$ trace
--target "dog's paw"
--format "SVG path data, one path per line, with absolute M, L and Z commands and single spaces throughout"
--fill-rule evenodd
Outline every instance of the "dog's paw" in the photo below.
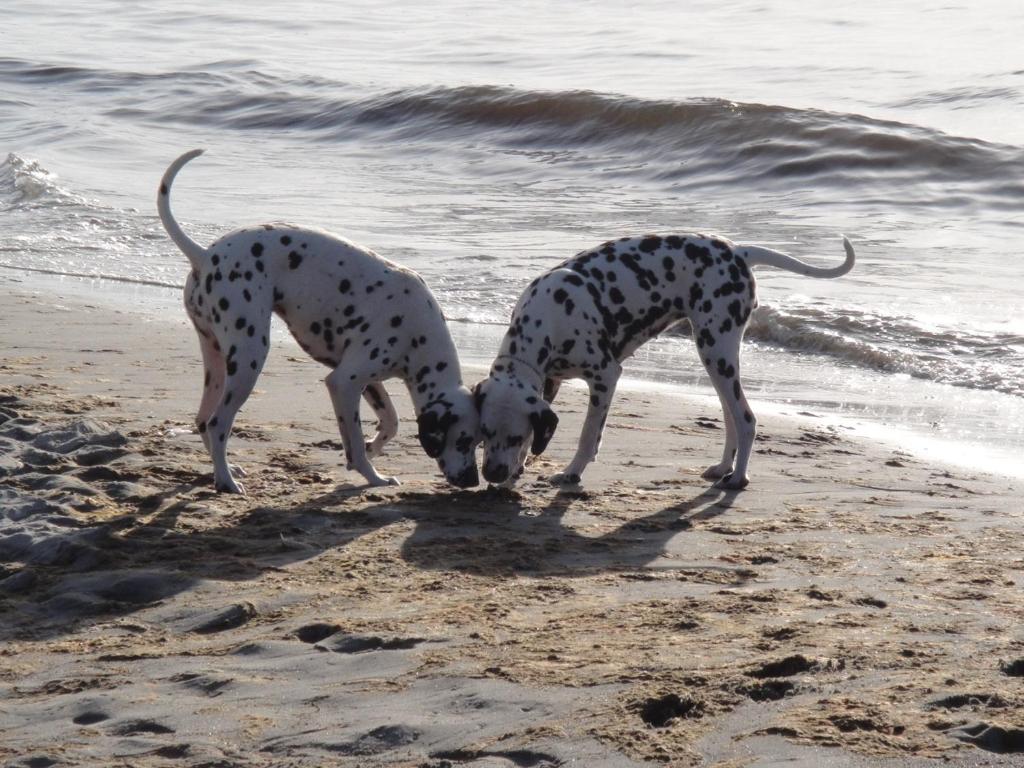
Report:
M 228 493 L 237 494 L 245 496 L 246 494 L 243 486 L 230 478 L 225 481 L 220 481 L 216 482 L 215 487 L 216 491 L 220 493 Z
M 398 478 L 393 476 L 378 476 L 374 478 L 368 478 L 369 485 L 373 487 L 396 486 L 401 484 Z
M 241 477 L 247 477 L 247 472 L 243 468 L 237 465 L 231 464 L 230 467 L 232 474 Z
M 740 490 L 746 487 L 749 483 L 749 479 L 745 476 L 741 477 L 737 476 L 733 473 L 729 473 L 715 483 L 715 487 L 730 490 Z
M 702 474 L 703 479 L 722 479 L 732 474 L 732 464 L 718 464 L 707 468 Z
M 568 486 L 579 485 L 581 482 L 581 476 L 576 473 L 572 473 L 562 472 L 548 477 L 547 480 L 551 485 L 560 486 Z

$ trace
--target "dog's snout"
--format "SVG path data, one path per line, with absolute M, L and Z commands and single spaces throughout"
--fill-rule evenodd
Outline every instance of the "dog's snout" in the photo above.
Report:
M 485 478 L 489 483 L 499 484 L 505 482 L 509 476 L 509 468 L 507 464 L 485 464 L 483 472 Z
M 471 465 L 456 476 L 449 479 L 452 484 L 460 488 L 469 488 L 479 485 L 479 475 L 476 465 Z

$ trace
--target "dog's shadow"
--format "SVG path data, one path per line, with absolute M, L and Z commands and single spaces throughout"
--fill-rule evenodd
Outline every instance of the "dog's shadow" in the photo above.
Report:
M 378 500 L 365 488 L 342 487 L 287 507 L 267 505 L 241 510 L 224 524 L 198 528 L 193 520 L 213 494 L 196 493 L 193 485 L 178 484 L 139 501 L 139 512 L 150 512 L 143 521 L 130 514 L 86 530 L 88 537 L 64 547 L 68 556 L 44 566 L 29 566 L 19 578 L 25 585 L 7 596 L 10 622 L 0 628 L 0 640 L 28 633 L 37 638 L 63 635 L 83 621 L 127 615 L 207 581 L 251 581 L 268 572 L 351 546 L 356 540 L 393 525 L 413 520 L 413 531 L 398 545 L 399 556 L 416 568 L 496 576 L 571 576 L 642 568 L 661 556 L 669 540 L 690 528 L 695 520 L 719 515 L 729 509 L 736 493 L 710 489 L 643 517 L 635 518 L 601 534 L 586 535 L 595 506 L 587 503 L 587 493 L 560 491 L 544 506 L 528 504 L 515 492 L 491 490 L 380 493 Z M 353 505 L 368 496 L 374 501 L 368 505 Z
M 452 496 L 442 512 L 437 501 L 424 508 L 410 508 L 405 515 L 416 520 L 416 530 L 404 541 L 400 552 L 406 561 L 425 569 L 462 571 L 488 575 L 516 574 L 553 575 L 580 575 L 643 568 L 662 557 L 670 539 L 690 529 L 695 521 L 715 517 L 730 509 L 737 492 L 710 488 L 688 499 L 676 502 L 647 516 L 631 519 L 610 531 L 589 535 L 584 531 L 593 523 L 585 518 L 592 513 L 586 502 L 592 495 L 570 490 L 559 491 L 544 508 L 526 504 L 518 494 L 494 490 Z M 567 525 L 566 516 L 576 507 L 580 518 Z

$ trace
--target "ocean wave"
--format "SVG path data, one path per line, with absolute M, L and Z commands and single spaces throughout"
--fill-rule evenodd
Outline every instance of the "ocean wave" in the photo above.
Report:
M 852 114 L 707 98 L 681 101 L 657 100 L 577 90 L 543 91 L 488 85 L 414 87 L 372 92 L 349 83 L 308 76 L 290 78 L 261 71 L 252 61 L 229 61 L 177 71 L 148 73 L 50 65 L 0 57 L 0 81 L 79 88 L 83 94 L 102 93 L 104 114 L 111 118 L 165 123 L 172 120 L 197 126 L 292 135 L 316 141 L 342 141 L 369 136 L 403 149 L 435 141 L 451 152 L 483 142 L 500 151 L 542 150 L 563 152 L 590 148 L 573 161 L 590 176 L 624 176 L 677 189 L 736 185 L 842 187 L 896 204 L 939 203 L 947 199 L 1019 202 L 1024 196 L 1024 149 L 957 136 L 918 126 Z M 504 166 L 500 163 L 475 165 L 478 173 L 501 173 Z M 948 98 L 967 99 L 969 94 L 949 92 Z
M 23 158 L 16 154 L 10 152 L 0 164 L 0 208 L 7 210 L 39 204 L 57 205 L 83 203 L 84 199 L 72 193 L 58 184 L 55 176 L 36 161 Z
M 660 101 L 582 91 L 541 92 L 494 86 L 406 88 L 367 96 L 339 96 L 336 90 L 298 93 L 288 90 L 200 99 L 196 113 L 184 120 L 240 130 L 278 130 L 306 132 L 322 140 L 339 140 L 370 133 L 398 144 L 431 141 L 452 143 L 489 140 L 498 148 L 564 150 L 595 148 L 597 163 L 580 162 L 581 168 L 591 174 L 632 176 L 674 187 L 762 183 L 839 186 L 879 184 L 912 192 L 928 184 L 964 185 L 973 199 L 983 196 L 1024 198 L 1024 150 L 950 135 L 921 127 L 855 115 L 715 99 Z M 600 159 L 611 153 L 630 160 L 611 169 Z M 956 195 L 956 187 L 943 192 Z
M 1024 383 L 1018 374 L 1024 367 L 1024 336 L 1004 333 L 978 334 L 925 327 L 909 318 L 888 316 L 855 311 L 838 312 L 831 308 L 800 307 L 784 309 L 762 305 L 752 316 L 746 335 L 748 340 L 758 344 L 793 351 L 824 355 L 853 366 L 909 376 L 962 387 L 995 391 L 1024 397 Z

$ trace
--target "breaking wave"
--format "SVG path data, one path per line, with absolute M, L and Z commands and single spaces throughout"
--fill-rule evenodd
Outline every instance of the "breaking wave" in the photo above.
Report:
M 982 335 L 924 327 L 908 318 L 877 315 L 860 312 L 837 312 L 833 309 L 804 307 L 785 310 L 762 305 L 753 315 L 745 338 L 760 344 L 801 352 L 826 355 L 850 365 L 970 388 L 990 390 L 1024 397 L 1024 382 L 1018 374 L 1024 367 L 1024 336 L 998 333 Z

